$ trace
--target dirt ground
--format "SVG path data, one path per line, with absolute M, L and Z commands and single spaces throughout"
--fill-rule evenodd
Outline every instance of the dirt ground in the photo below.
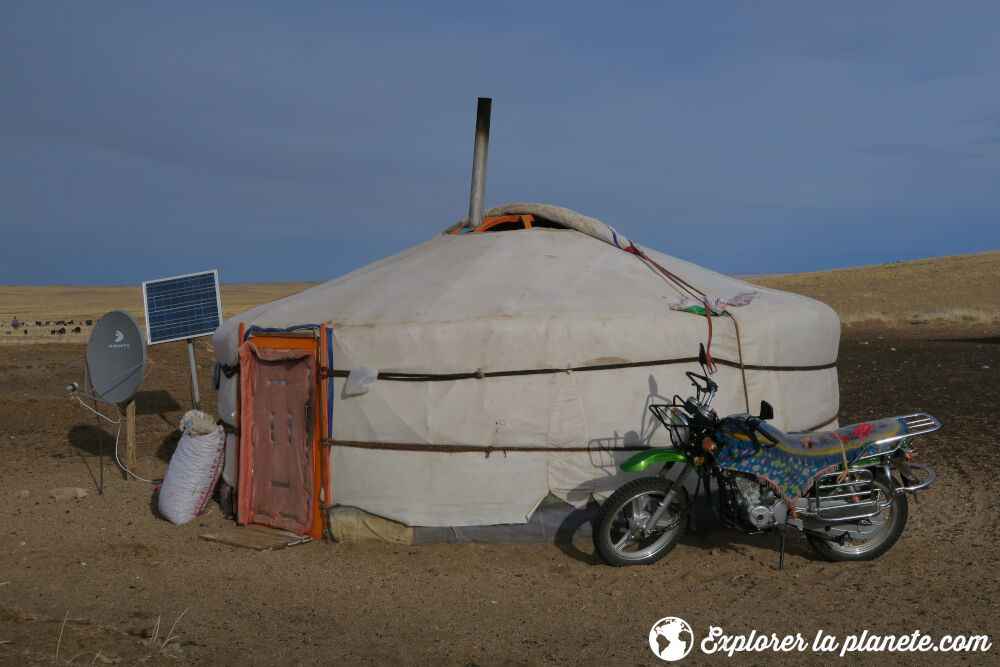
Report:
M 646 644 L 651 625 L 664 616 L 683 617 L 694 630 L 695 648 L 684 663 L 787 664 L 1000 664 L 1000 575 L 997 434 L 1000 430 L 1000 331 L 995 325 L 920 325 L 888 329 L 845 328 L 839 363 L 842 398 L 841 424 L 915 411 L 929 411 L 944 423 L 943 431 L 920 440 L 920 460 L 937 470 L 938 481 L 912 504 L 906 532 L 892 550 L 873 563 L 835 564 L 817 559 L 799 534 L 790 536 L 784 571 L 778 571 L 778 537 L 748 536 L 719 528 L 686 535 L 670 557 L 651 567 L 614 569 L 597 562 L 589 544 L 544 546 L 339 544 L 316 542 L 262 554 L 199 539 L 199 534 L 228 526 L 212 503 L 207 514 L 179 528 L 156 516 L 153 486 L 123 479 L 105 456 L 103 495 L 98 495 L 98 430 L 95 416 L 68 398 L 64 386 L 83 377 L 84 345 L 23 345 L 0 347 L 0 664 L 136 662 L 183 664 L 661 664 Z M 818 631 L 843 638 L 866 630 L 871 634 L 989 635 L 994 647 L 987 653 L 858 653 L 846 657 L 812 652 L 704 656 L 697 647 L 713 624 L 728 634 L 800 634 L 810 642 Z M 179 343 L 150 347 L 151 370 L 137 399 L 138 474 L 162 478 L 178 436 L 177 422 L 191 402 L 185 346 Z M 206 385 L 212 360 L 205 338 L 198 343 L 199 375 Z M 84 487 L 87 497 L 56 501 L 49 493 L 59 487 Z M 101 432 L 106 454 L 116 427 L 104 424 Z M 214 410 L 214 395 L 202 388 L 204 408 Z

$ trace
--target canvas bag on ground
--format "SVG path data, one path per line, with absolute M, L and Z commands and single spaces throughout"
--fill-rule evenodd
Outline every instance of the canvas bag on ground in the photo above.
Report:
M 158 503 L 160 513 L 174 524 L 183 524 L 201 513 L 209 499 L 221 473 L 224 452 L 225 434 L 222 426 L 216 426 L 208 415 L 191 410 L 182 420 L 183 433 L 172 457 L 164 480 L 160 488 Z

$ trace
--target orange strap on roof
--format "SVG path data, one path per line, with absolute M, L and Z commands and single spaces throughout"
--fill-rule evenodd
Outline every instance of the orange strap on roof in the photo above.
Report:
M 479 233 L 488 231 L 497 225 L 505 223 L 520 222 L 523 224 L 525 229 L 530 229 L 535 219 L 533 215 L 529 214 L 524 214 L 520 215 L 498 216 L 484 218 L 483 223 L 471 233 Z M 457 234 L 462 233 L 463 228 L 459 228 L 451 232 L 451 234 Z

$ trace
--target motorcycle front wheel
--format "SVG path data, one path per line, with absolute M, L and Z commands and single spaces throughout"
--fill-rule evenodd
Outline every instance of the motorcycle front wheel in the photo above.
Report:
M 593 538 L 596 550 L 603 560 L 614 567 L 651 564 L 661 559 L 674 547 L 685 530 L 689 505 L 687 492 L 682 487 L 654 527 L 646 525 L 668 492 L 673 482 L 662 477 L 649 477 L 631 481 L 615 491 L 601 507 L 595 520 Z
M 846 538 L 843 542 L 824 539 L 815 535 L 809 535 L 808 540 L 813 549 L 830 561 L 869 561 L 881 556 L 893 546 L 903 532 L 908 516 L 908 504 L 905 494 L 892 495 L 893 491 L 878 481 L 875 485 L 880 502 L 892 496 L 892 503 L 870 521 L 878 524 L 869 537 L 862 539 Z

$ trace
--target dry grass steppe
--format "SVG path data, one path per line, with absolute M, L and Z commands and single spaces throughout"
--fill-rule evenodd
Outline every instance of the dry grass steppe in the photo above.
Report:
M 92 327 L 85 324 L 88 319 L 94 322 L 110 310 L 123 310 L 130 313 L 144 329 L 145 323 L 141 286 L 0 286 L 0 345 L 46 342 L 78 343 L 87 341 Z M 225 319 L 258 305 L 300 292 L 318 284 L 314 282 L 285 282 L 253 284 L 220 284 L 220 296 Z M 10 325 L 14 315 L 24 325 L 15 333 Z M 60 335 L 51 332 L 64 327 L 67 333 Z M 72 330 L 79 326 L 81 330 L 76 334 Z
M 875 323 L 892 326 L 914 322 L 1000 322 L 1000 250 L 966 255 L 960 255 L 811 273 L 781 275 L 751 278 L 748 282 L 800 294 L 827 303 L 839 314 L 842 324 Z

